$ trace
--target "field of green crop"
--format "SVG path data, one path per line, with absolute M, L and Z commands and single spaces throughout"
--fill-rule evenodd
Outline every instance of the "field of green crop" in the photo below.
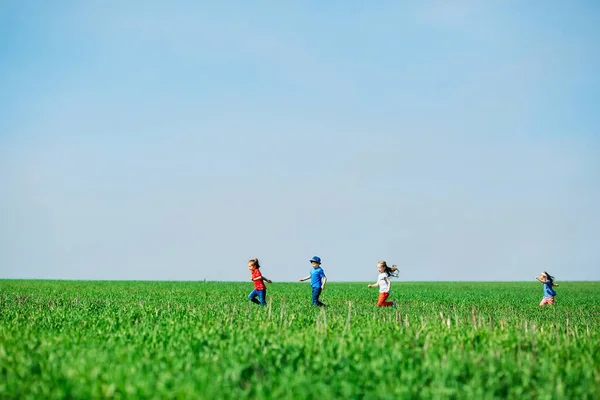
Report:
M 533 283 L 393 283 L 391 298 L 399 300 L 398 308 L 376 308 L 377 289 L 366 289 L 366 283 L 329 283 L 321 298 L 329 307 L 321 309 L 311 307 L 309 284 L 277 283 L 268 286 L 268 305 L 264 308 L 247 302 L 252 283 L 180 282 L 9 281 L 0 281 L 0 398 L 180 398 L 235 399 L 249 398 L 296 399 L 362 398 L 375 399 L 432 398 L 483 399 L 487 398 L 600 399 L 600 282 L 561 282 L 555 307 L 539 308 L 541 284 Z

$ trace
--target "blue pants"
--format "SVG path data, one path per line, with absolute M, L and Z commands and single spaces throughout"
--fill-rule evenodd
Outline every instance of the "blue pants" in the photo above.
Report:
M 315 306 L 325 306 L 325 304 L 320 301 L 319 298 L 321 294 L 322 290 L 322 288 L 320 287 L 312 287 L 312 304 Z
M 254 303 L 262 305 L 266 305 L 266 300 L 265 302 L 266 296 L 266 289 L 262 290 L 254 290 L 248 295 L 248 299 Z M 259 300 L 256 299 L 257 296 Z

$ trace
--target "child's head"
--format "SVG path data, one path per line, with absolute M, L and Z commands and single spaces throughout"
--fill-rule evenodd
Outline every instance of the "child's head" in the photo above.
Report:
M 377 266 L 380 273 L 386 273 L 388 277 L 398 277 L 399 272 L 397 266 L 393 264 L 390 268 L 386 263 L 387 262 L 382 260 L 378 262 Z
M 258 258 L 255 258 L 248 261 L 248 269 L 251 270 L 260 269 L 260 266 Z
M 542 281 L 548 281 L 553 282 L 554 278 L 554 277 L 549 274 L 548 272 L 544 271 L 540 273 L 540 277 Z
M 321 261 L 320 257 L 316 256 L 314 256 L 308 261 L 310 261 L 313 268 L 318 268 L 320 266 L 321 262 Z

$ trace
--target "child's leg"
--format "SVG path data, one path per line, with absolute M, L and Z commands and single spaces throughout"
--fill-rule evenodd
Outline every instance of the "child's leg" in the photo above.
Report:
M 257 291 L 258 293 L 259 301 L 262 306 L 266 305 L 266 289 Z
M 318 306 L 319 298 L 319 288 L 312 287 L 312 303 L 314 306 Z
M 540 304 L 538 305 L 543 306 L 547 304 L 553 305 L 554 303 L 554 298 L 552 297 L 544 297 L 540 303 Z
M 377 306 L 380 307 L 382 306 L 386 298 L 386 293 L 381 293 L 381 291 L 378 295 L 378 297 Z
M 323 302 L 319 301 L 321 300 L 319 299 L 317 301 L 319 307 L 323 307 L 326 306 Z M 320 298 L 320 295 L 322 292 L 321 288 L 319 291 L 319 296 Z
M 260 303 L 256 298 L 258 295 L 257 290 L 254 290 L 248 295 L 248 299 L 254 303 L 256 304 L 260 304 Z
M 378 301 L 377 306 L 380 307 L 392 306 L 393 304 L 393 302 L 388 302 L 386 301 L 389 295 L 389 292 L 384 292 L 386 293 L 379 293 Z
M 323 304 L 319 299 L 322 289 L 319 287 L 315 288 L 312 288 L 312 302 L 314 306 L 324 306 L 324 302 Z

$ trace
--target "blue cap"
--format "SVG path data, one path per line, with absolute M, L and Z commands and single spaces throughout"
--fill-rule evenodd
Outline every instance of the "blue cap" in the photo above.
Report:
M 321 261 L 320 257 L 316 256 L 314 256 L 308 261 L 312 262 L 316 262 L 320 264 L 321 262 Z

